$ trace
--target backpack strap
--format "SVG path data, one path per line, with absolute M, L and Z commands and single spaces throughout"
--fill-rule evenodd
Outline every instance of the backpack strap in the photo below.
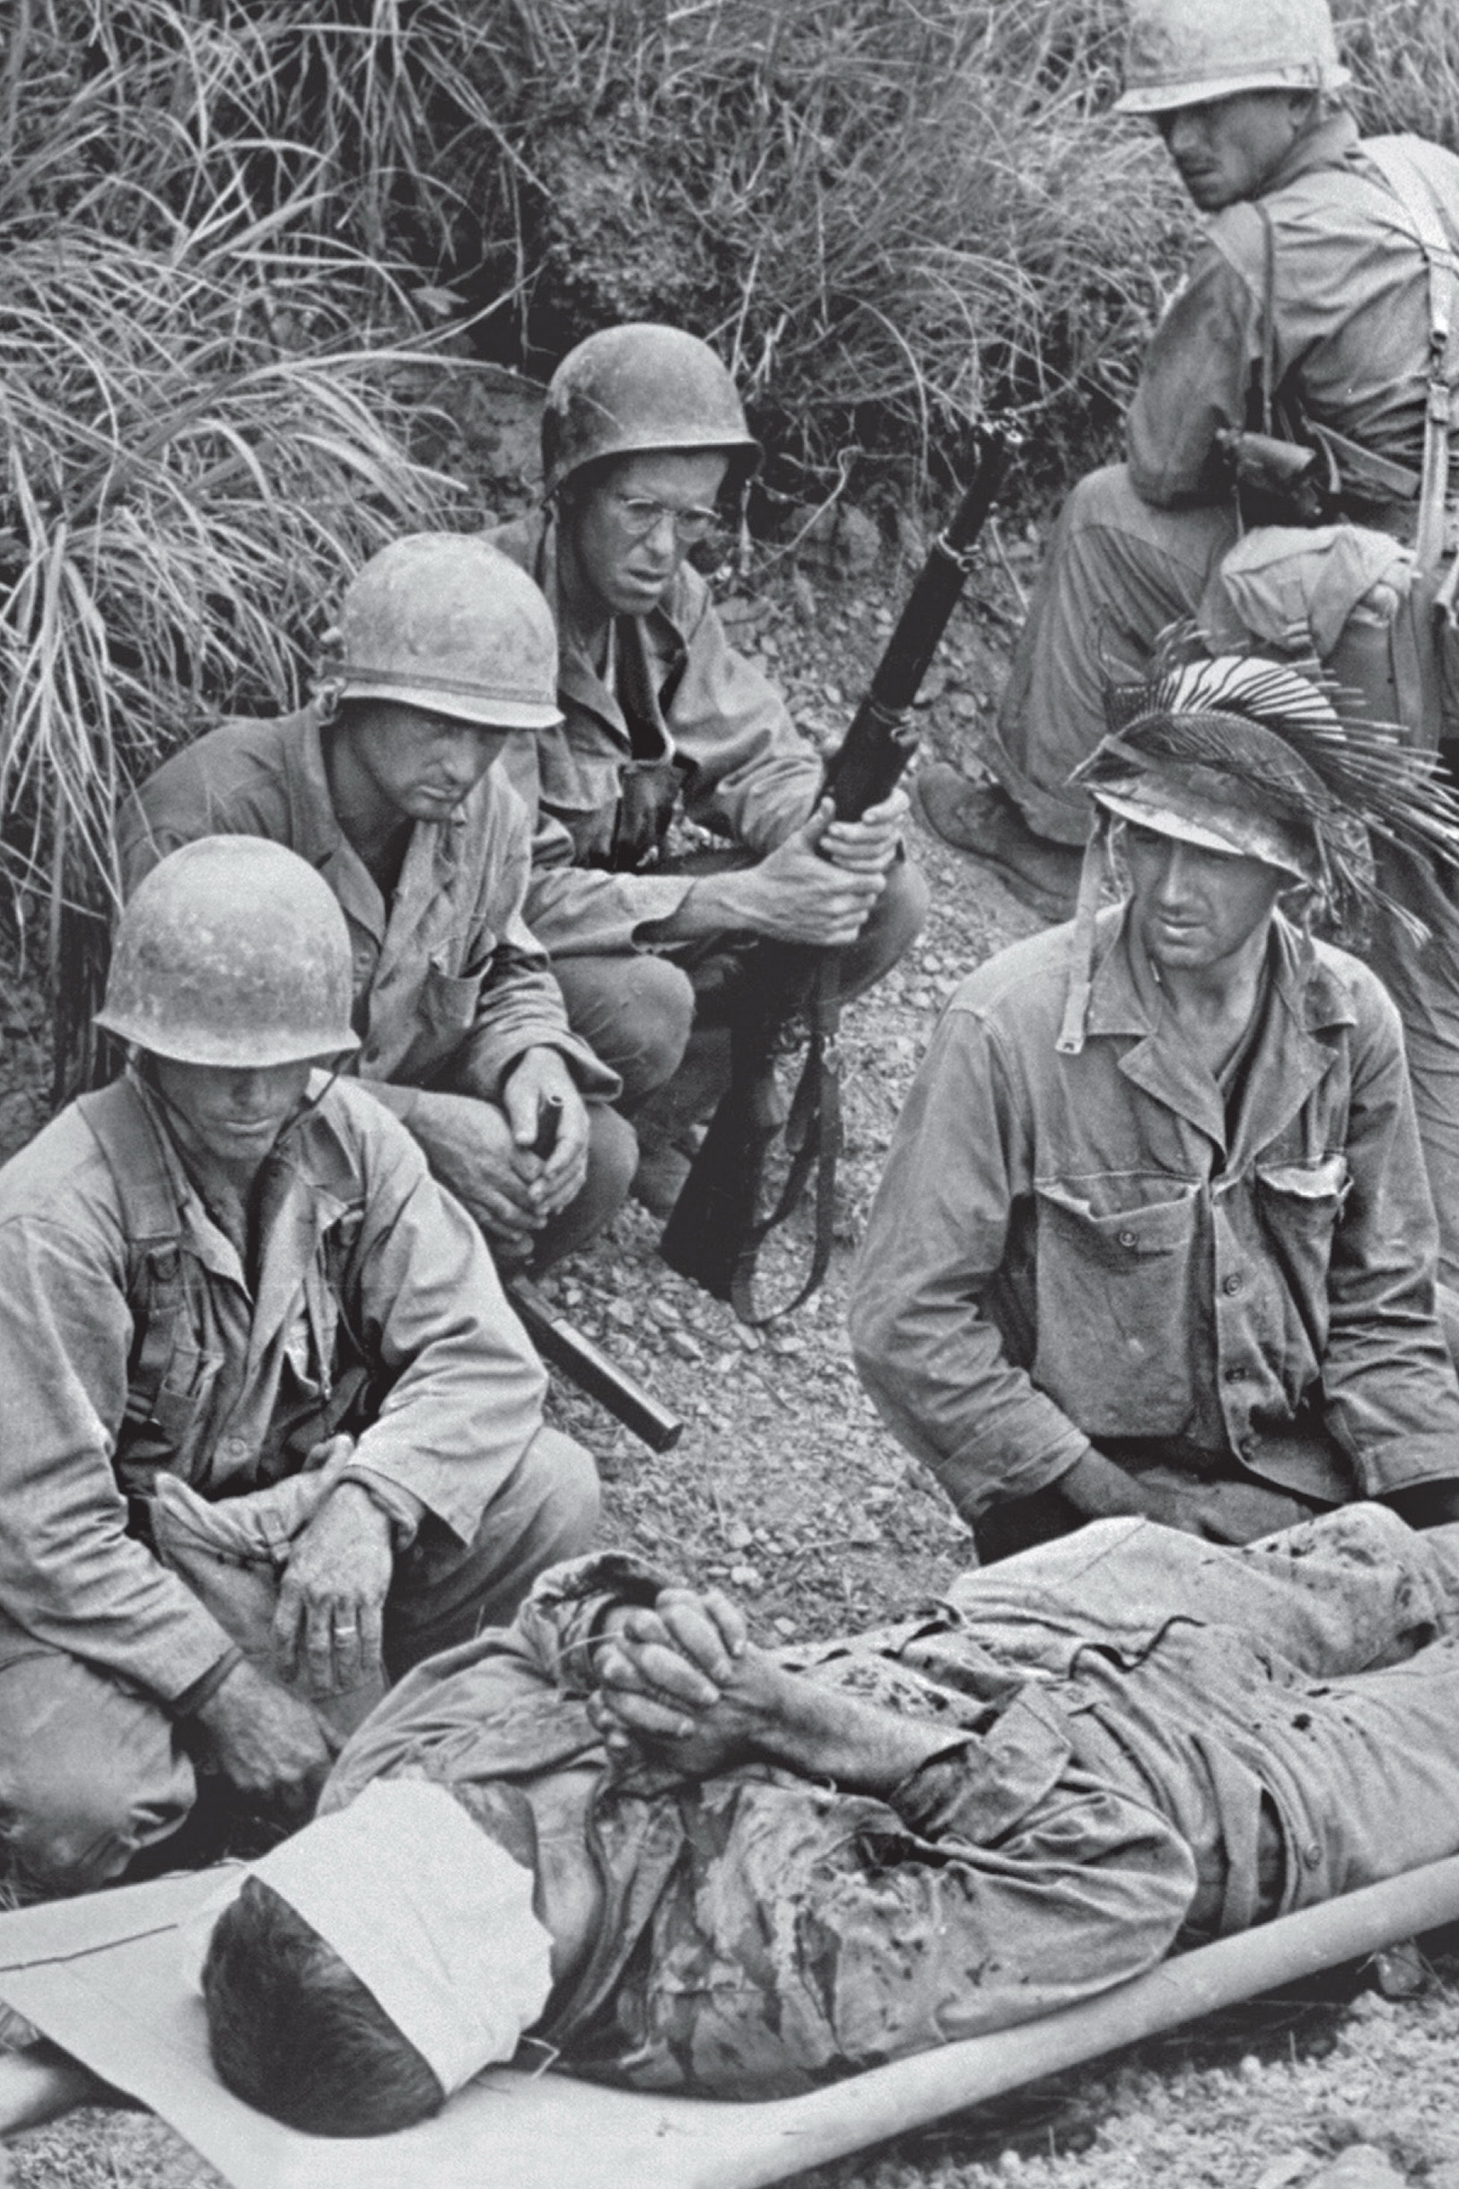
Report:
M 76 1105 L 108 1164 L 120 1205 L 127 1252 L 127 1299 L 134 1323 L 125 1424 L 139 1430 L 152 1419 L 159 1391 L 172 1359 L 186 1307 L 176 1198 L 155 1129 L 136 1086 L 121 1077 L 104 1088 L 80 1097 Z
M 1427 263 L 1429 291 L 1429 362 L 1424 447 L 1415 552 L 1419 573 L 1431 573 L 1442 559 L 1456 388 L 1459 384 L 1459 255 L 1429 179 L 1400 138 L 1386 137 L 1363 141 L 1362 155 L 1377 168 L 1405 214 L 1409 230 Z

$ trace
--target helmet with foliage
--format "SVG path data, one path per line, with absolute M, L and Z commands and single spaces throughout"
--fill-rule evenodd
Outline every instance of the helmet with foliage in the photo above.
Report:
M 1131 0 L 1124 92 L 1116 104 L 1117 112 L 1160 113 L 1263 88 L 1332 92 L 1352 80 L 1339 60 L 1328 0 Z
M 322 697 L 390 700 L 486 727 L 533 731 L 553 727 L 562 719 L 556 702 L 557 644 L 550 608 L 534 581 L 514 562 L 478 535 L 423 533 L 397 539 L 370 559 L 345 591 L 337 627 L 325 635 L 325 663 L 317 686 Z
M 605 329 L 585 339 L 560 363 L 549 384 L 541 429 L 545 491 L 550 497 L 580 467 L 607 458 L 656 451 L 719 449 L 741 456 L 747 470 L 759 461 L 760 445 L 750 433 L 730 371 L 705 342 L 681 329 L 638 321 Z
M 1459 806 L 1435 778 L 1435 756 L 1404 746 L 1399 731 L 1386 725 L 1342 721 L 1321 685 L 1287 665 L 1250 656 L 1226 655 L 1163 666 L 1147 681 L 1106 687 L 1108 733 L 1073 775 L 1102 811 L 1207 848 L 1261 859 L 1305 883 L 1338 926 L 1355 926 L 1377 897 L 1368 831 L 1459 866 Z
M 359 1044 L 350 1022 L 352 991 L 351 951 L 343 913 L 326 881 L 297 853 L 265 839 L 239 835 L 200 838 L 169 854 L 143 879 L 118 922 L 103 1007 L 95 1023 L 130 1044 L 169 1060 L 228 1068 L 265 1067 L 353 1051 Z

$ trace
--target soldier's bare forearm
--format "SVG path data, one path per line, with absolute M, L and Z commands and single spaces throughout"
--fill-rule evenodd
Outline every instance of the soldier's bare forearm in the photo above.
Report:
M 754 1748 L 761 1759 L 791 1768 L 809 1777 L 827 1779 L 847 1791 L 885 1795 L 939 1753 L 967 1743 L 967 1732 L 900 1715 L 882 1706 L 786 1670 L 762 1652 L 750 1649 L 736 1682 L 756 1689 Z

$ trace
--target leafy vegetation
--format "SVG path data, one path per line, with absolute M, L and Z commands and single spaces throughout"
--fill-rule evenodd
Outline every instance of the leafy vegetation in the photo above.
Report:
M 292 702 L 343 572 L 403 528 L 471 522 L 471 505 L 422 461 L 421 403 L 446 400 L 474 357 L 543 372 L 585 331 L 626 315 L 674 318 L 710 336 L 733 363 L 771 450 L 770 493 L 906 492 L 937 472 L 987 404 L 1025 419 L 1031 473 L 1051 485 L 1096 452 L 1118 418 L 1151 325 L 1189 247 L 1189 214 L 1149 133 L 1107 115 L 1118 66 L 1118 0 L 413 0 L 11 0 L 0 72 L 0 853 L 21 921 L 63 971 L 72 908 L 105 904 L 112 887 L 111 822 L 117 790 L 216 708 Z M 1459 14 L 1440 0 L 1346 0 L 1340 9 L 1366 121 L 1450 136 L 1459 124 Z

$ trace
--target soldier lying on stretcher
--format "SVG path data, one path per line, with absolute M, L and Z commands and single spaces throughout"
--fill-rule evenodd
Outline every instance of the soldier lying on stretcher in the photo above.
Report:
M 326 2135 L 377 2135 L 427 2117 L 488 2061 L 510 2059 L 526 2033 L 587 2077 L 719 2097 L 770 2097 L 1052 2011 L 1138 1973 L 1170 1950 L 1341 1894 L 1459 1850 L 1459 1526 L 1414 1532 L 1389 1509 L 1353 1505 L 1243 1550 L 1205 1544 L 1139 1519 L 1110 1520 L 958 1580 L 945 1602 L 902 1624 L 801 1650 L 762 1651 L 726 1598 L 671 1586 L 626 1557 L 603 1554 L 544 1574 L 515 1622 L 418 1667 L 359 1730 L 335 1766 L 318 1819 L 231 1883 L 201 1972 L 216 2066 L 235 2093 L 297 2128 Z

